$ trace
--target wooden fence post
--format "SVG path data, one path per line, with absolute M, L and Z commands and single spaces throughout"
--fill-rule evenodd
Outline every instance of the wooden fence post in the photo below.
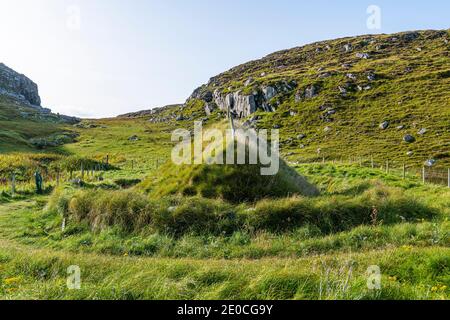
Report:
M 422 169 L 422 174 L 423 184 L 427 183 L 426 182 L 426 170 L 424 165 Z
M 448 168 L 448 188 L 450 188 L 450 168 Z
M 13 197 L 15 194 L 16 188 L 15 190 L 16 186 L 15 187 L 16 182 L 15 173 L 12 174 L 11 187 L 11 192 Z
M 406 166 L 407 165 L 403 164 L 403 179 L 406 179 Z
M 82 162 L 81 164 L 81 178 L 83 181 L 84 177 L 84 166 Z

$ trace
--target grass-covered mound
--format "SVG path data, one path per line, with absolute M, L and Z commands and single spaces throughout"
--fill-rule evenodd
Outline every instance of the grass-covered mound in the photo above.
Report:
M 281 160 L 278 174 L 271 176 L 264 176 L 260 174 L 261 165 L 189 165 L 177 166 L 171 163 L 164 166 L 161 170 L 157 178 L 151 178 L 146 181 L 140 186 L 145 190 L 153 197 L 158 197 L 170 195 L 197 196 L 208 198 L 220 198 L 233 203 L 247 202 L 251 202 L 266 198 L 279 198 L 294 195 L 314 196 L 319 194 L 317 189 L 304 178 L 282 161 Z
M 256 132 L 238 130 L 233 143 L 224 138 L 223 144 L 217 151 L 223 154 L 223 163 L 227 163 L 227 152 L 230 152 L 230 145 L 236 163 L 239 156 L 245 154 L 245 164 L 212 164 L 211 157 L 215 157 L 218 153 L 204 160 L 204 163 L 199 165 L 191 164 L 178 165 L 170 161 L 160 169 L 157 176 L 149 178 L 140 185 L 153 199 L 172 195 L 191 196 L 198 196 L 211 199 L 221 199 L 233 203 L 252 202 L 267 198 L 282 198 L 296 195 L 307 196 L 318 196 L 319 190 L 291 168 L 275 153 L 271 155 L 274 175 L 264 175 L 264 171 L 268 166 L 261 163 L 260 158 L 257 159 L 256 164 L 250 164 L 251 154 L 258 155 L 263 147 L 269 148 L 265 140 L 257 140 Z M 222 124 L 213 126 L 224 132 L 226 125 Z M 253 143 L 247 140 L 248 135 L 254 137 Z M 192 155 L 190 163 L 194 163 Z M 205 148 L 205 142 L 202 147 Z

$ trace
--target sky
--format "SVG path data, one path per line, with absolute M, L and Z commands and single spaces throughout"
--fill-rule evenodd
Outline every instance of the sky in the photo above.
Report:
M 239 64 L 262 57 L 272 52 L 322 40 L 366 34 L 387 33 L 424 29 L 449 29 L 450 0 L 413 1 L 409 0 L 317 0 L 313 1 L 295 0 L 68 0 L 0 0 L 0 61 L 17 71 L 26 75 L 38 84 L 43 106 L 51 108 L 55 112 L 83 117 L 106 117 L 176 103 L 183 103 L 192 91 L 210 78 Z

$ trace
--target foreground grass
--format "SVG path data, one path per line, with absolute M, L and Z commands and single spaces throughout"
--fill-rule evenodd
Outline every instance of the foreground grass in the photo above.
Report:
M 7 242 L 0 242 L 0 296 L 5 299 L 222 299 L 448 299 L 448 294 L 450 259 L 446 248 L 371 251 L 361 254 L 342 254 L 323 256 L 305 259 L 265 259 L 256 261 L 242 260 L 227 261 L 221 260 L 164 259 L 122 257 L 110 257 L 102 255 L 84 254 L 72 254 L 43 250 L 33 250 L 13 246 Z M 82 290 L 68 290 L 66 286 L 67 268 L 72 265 L 80 266 L 82 274 Z M 372 265 L 378 265 L 383 273 L 381 290 L 368 290 L 366 270 Z
M 385 216 L 393 218 L 360 224 L 349 224 L 345 230 L 326 230 L 317 225 L 307 223 L 281 230 L 236 230 L 228 234 L 184 232 L 178 235 L 146 229 L 127 231 L 118 224 L 94 230 L 87 220 L 69 220 L 65 230 L 61 230 L 62 216 L 52 210 L 42 210 L 50 199 L 45 195 L 26 199 L 12 198 L 0 206 L 0 297 L 6 299 L 276 299 L 448 299 L 450 283 L 449 191 L 444 188 L 421 184 L 413 179 L 404 180 L 376 171 L 355 167 L 324 165 L 300 166 L 298 171 L 321 189 L 322 196 L 307 201 L 317 201 L 323 210 L 338 213 L 345 207 L 341 205 L 350 199 L 364 202 L 363 194 L 375 195 L 378 201 L 388 194 L 392 206 L 399 197 L 414 200 L 404 202 L 397 213 Z M 247 214 L 254 214 L 266 207 L 281 215 L 294 204 L 305 200 L 279 199 L 239 205 L 238 209 Z M 82 273 L 82 290 L 70 290 L 66 289 L 67 268 L 72 265 L 80 266 Z M 367 290 L 367 268 L 372 265 L 380 266 L 382 274 L 382 290 Z M 411 216 L 404 212 L 413 207 L 427 210 L 411 211 Z M 87 193 L 96 193 L 96 187 L 90 186 Z M 113 191 L 121 195 L 130 191 Z

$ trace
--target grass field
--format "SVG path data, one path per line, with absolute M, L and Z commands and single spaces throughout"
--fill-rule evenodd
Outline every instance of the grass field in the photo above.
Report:
M 258 128 L 280 127 L 281 137 L 282 171 L 272 179 L 255 177 L 255 167 L 176 166 L 169 161 L 172 148 L 171 133 L 178 128 L 193 130 L 193 120 L 204 120 L 206 126 L 223 127 L 225 122 L 216 109 L 207 119 L 203 100 L 191 99 L 186 105 L 165 107 L 149 121 L 149 115 L 133 118 L 87 119 L 76 125 L 63 124 L 57 115 L 43 115 L 0 97 L 0 299 L 424 299 L 450 299 L 450 188 L 426 183 L 411 170 L 404 178 L 398 171 L 366 167 L 334 160 L 373 156 L 378 163 L 404 164 L 421 169 L 427 159 L 435 159 L 437 168 L 447 170 L 449 162 L 449 130 L 448 51 L 443 41 L 449 32 L 421 32 L 415 41 L 402 34 L 396 46 L 390 36 L 380 34 L 374 43 L 362 38 L 342 39 L 328 42 L 329 49 L 323 50 L 324 44 L 316 44 L 273 54 L 261 60 L 237 67 L 213 79 L 214 85 L 225 93 L 237 90 L 252 91 L 252 86 L 242 88 L 248 77 L 253 77 L 256 85 L 275 85 L 284 79 L 296 79 L 299 91 L 313 84 L 317 85 L 320 95 L 297 102 L 295 89 L 281 96 L 276 113 L 259 113 Z M 347 82 L 350 71 L 355 85 L 366 82 L 367 72 L 374 72 L 377 78 L 371 81 L 371 90 L 350 91 L 340 96 L 336 89 Z M 81 289 L 71 290 L 67 288 L 70 266 L 79 266 L 81 273 Z M 355 53 L 342 52 L 342 45 L 352 42 L 355 50 L 373 52 L 374 59 L 355 59 Z M 369 287 L 374 266 L 380 270 L 380 289 Z M 38 195 L 34 180 L 36 170 L 44 177 L 44 188 Z M 332 120 L 320 118 L 323 105 L 336 109 Z M 409 144 L 402 141 L 405 133 L 415 134 L 416 142 Z M 384 119 L 391 122 L 385 131 L 378 126 Z M 330 76 L 318 79 L 318 68 Z M 421 40 L 421 52 L 415 48 Z M 304 192 L 308 185 L 314 192 Z
M 416 203 L 406 202 L 392 221 L 370 221 L 348 225 L 345 231 L 320 230 L 320 226 L 307 223 L 280 231 L 243 228 L 224 235 L 192 232 L 177 234 L 158 232 L 148 228 L 127 231 L 118 224 L 94 231 L 87 221 L 69 221 L 65 230 L 61 231 L 62 216 L 50 208 L 45 209 L 48 196 L 41 196 L 4 203 L 0 208 L 0 232 L 1 293 L 3 298 L 126 299 L 448 299 L 450 279 L 449 220 L 449 189 L 428 185 L 424 186 L 413 180 L 404 181 L 394 176 L 390 177 L 381 172 L 355 167 L 336 167 L 330 164 L 301 166 L 298 170 L 319 186 L 323 193 L 316 201 L 322 204 L 322 208 L 333 206 L 332 212 L 337 215 L 344 214 L 346 210 L 356 210 L 354 206 L 346 209 L 344 205 L 349 199 L 358 199 L 358 195 L 369 190 L 377 192 L 389 190 L 403 197 L 413 197 Z M 262 204 L 239 205 L 241 211 L 268 206 L 279 215 L 287 214 L 294 199 L 281 200 L 268 200 Z M 73 264 L 81 267 L 83 284 L 81 290 L 68 290 L 66 286 L 67 268 Z M 382 290 L 368 290 L 366 270 L 372 265 L 380 266 L 382 273 Z M 394 207 L 398 199 L 394 197 L 389 199 Z M 422 210 L 411 211 L 409 205 Z M 284 221 L 274 220 L 272 226 Z

